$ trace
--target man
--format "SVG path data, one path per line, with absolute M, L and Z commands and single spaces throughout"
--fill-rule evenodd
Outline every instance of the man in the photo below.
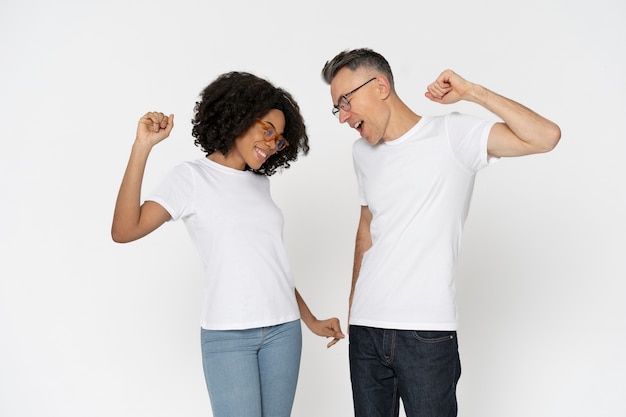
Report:
M 468 213 L 476 173 L 498 158 L 519 156 L 551 151 L 556 146 L 561 134 L 557 125 L 523 106 L 446 70 L 427 88 L 426 97 L 438 103 L 449 104 L 464 100 L 474 102 L 498 116 L 503 121 L 496 123 L 457 113 L 437 117 L 419 116 L 396 95 L 391 67 L 384 57 L 368 48 L 341 52 L 326 64 L 322 71 L 323 78 L 330 86 L 334 115 L 357 131 L 360 137 L 353 146 L 354 167 L 358 182 L 361 214 L 356 237 L 353 277 L 349 303 L 350 367 L 355 413 L 357 417 L 398 416 L 401 398 L 407 417 L 448 417 L 457 415 L 456 385 L 460 376 L 460 365 L 457 340 L 457 313 L 455 303 L 455 272 L 463 225 Z

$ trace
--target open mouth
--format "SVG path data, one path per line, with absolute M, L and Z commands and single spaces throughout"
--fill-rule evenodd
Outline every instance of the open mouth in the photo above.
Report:
M 264 160 L 268 158 L 268 152 L 261 149 L 257 147 L 255 147 L 255 150 L 258 155 Z

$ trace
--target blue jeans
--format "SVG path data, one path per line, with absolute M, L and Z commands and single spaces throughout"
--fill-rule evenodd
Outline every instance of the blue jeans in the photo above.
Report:
M 453 417 L 457 415 L 456 385 L 460 377 L 461 370 L 456 331 L 421 331 L 382 329 L 351 325 L 349 332 L 349 347 L 350 367 L 355 417 L 397 417 L 399 413 L 399 402 L 401 398 L 407 417 Z
M 214 417 L 289 417 L 293 406 L 299 370 L 302 342 L 301 327 L 300 320 L 274 326 L 241 330 L 231 330 L 219 331 L 202 329 L 201 333 L 203 364 L 206 381 Z

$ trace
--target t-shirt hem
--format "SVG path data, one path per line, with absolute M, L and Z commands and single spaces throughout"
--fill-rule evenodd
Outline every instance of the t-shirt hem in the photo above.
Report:
M 241 323 L 218 323 L 202 322 L 201 327 L 206 330 L 242 330 L 256 328 L 273 326 L 295 321 L 300 319 L 299 313 L 296 315 L 292 315 L 277 319 L 271 319 L 260 321 Z
M 149 196 L 149 197 L 144 200 L 147 201 L 151 201 L 160 205 L 169 213 L 170 217 L 169 221 L 175 221 L 179 219 L 176 215 L 175 211 L 170 204 L 160 197 L 152 195 Z
M 436 323 L 428 322 L 397 322 L 381 321 L 357 319 L 351 318 L 349 325 L 354 325 L 368 327 L 387 329 L 404 330 L 441 331 L 454 331 L 458 330 L 458 323 L 454 322 L 440 322 Z

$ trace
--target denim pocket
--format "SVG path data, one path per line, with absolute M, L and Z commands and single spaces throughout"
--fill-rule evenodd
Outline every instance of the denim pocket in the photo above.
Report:
M 417 341 L 425 343 L 439 343 L 454 340 L 456 336 L 456 331 L 412 331 L 413 335 Z

